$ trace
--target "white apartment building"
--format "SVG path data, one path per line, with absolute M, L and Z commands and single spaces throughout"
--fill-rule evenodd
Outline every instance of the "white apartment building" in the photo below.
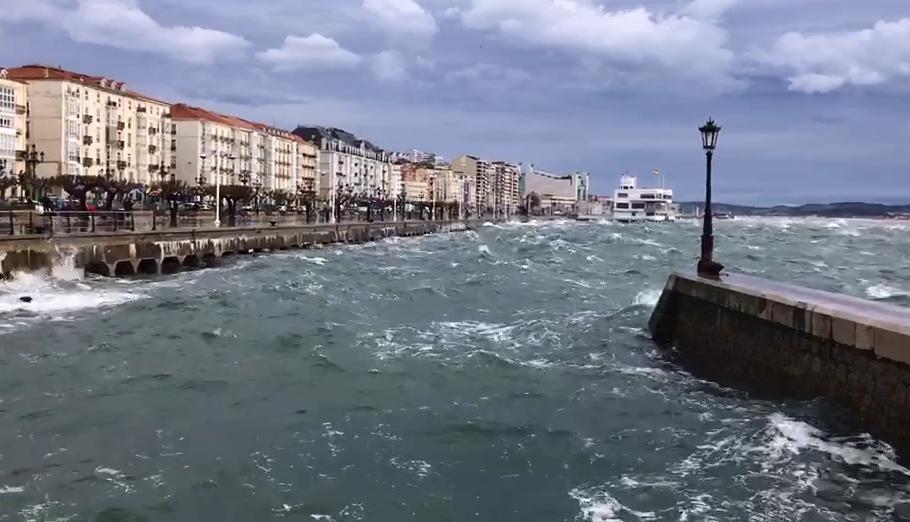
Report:
M 299 127 L 294 133 L 310 142 L 319 144 L 319 176 L 320 198 L 329 199 L 333 191 L 342 190 L 361 196 L 391 196 L 393 187 L 391 183 L 392 155 L 375 147 L 363 140 L 358 140 L 351 135 L 337 129 L 328 129 L 317 127 Z
M 298 142 L 291 133 L 274 127 L 258 124 L 257 126 L 264 138 L 264 186 L 266 190 L 275 190 L 295 194 L 297 190 L 298 176 Z
M 19 81 L 9 79 L 7 69 L 0 69 L 0 176 L 16 176 L 25 169 L 24 155 L 26 147 L 27 127 L 27 84 Z
M 38 152 L 45 152 L 45 161 L 37 166 L 37 174 L 42 177 L 60 175 L 105 176 L 147 185 L 157 180 L 160 166 L 171 164 L 170 131 L 170 108 L 167 103 L 130 91 L 123 82 L 99 76 L 92 76 L 43 65 L 29 65 L 8 70 L 8 77 L 26 83 L 29 109 L 29 143 L 36 145 Z
M 259 161 L 264 152 L 260 147 L 260 134 L 254 124 L 237 118 L 232 118 L 203 109 L 182 104 L 175 104 L 171 109 L 173 138 L 172 147 L 175 152 L 174 172 L 177 179 L 191 185 L 223 184 L 247 184 L 257 186 L 262 183 L 264 162 Z

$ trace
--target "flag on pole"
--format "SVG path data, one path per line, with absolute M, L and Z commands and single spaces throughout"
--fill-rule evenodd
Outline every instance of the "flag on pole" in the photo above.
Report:
M 658 169 L 656 169 L 652 171 L 652 174 L 656 176 L 660 176 L 661 175 L 661 171 Z

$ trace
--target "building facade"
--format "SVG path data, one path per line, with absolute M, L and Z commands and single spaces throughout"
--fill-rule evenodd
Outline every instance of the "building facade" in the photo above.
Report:
M 24 158 L 28 134 L 27 119 L 27 84 L 19 81 L 9 79 L 7 69 L 0 69 L 0 177 L 9 177 L 16 176 L 25 170 Z
M 171 165 L 170 107 L 167 103 L 130 91 L 125 83 L 109 78 L 82 74 L 42 65 L 30 65 L 8 70 L 8 78 L 26 82 L 29 112 L 28 142 L 45 154 L 45 161 L 37 166 L 36 173 L 41 177 L 60 175 L 103 176 L 145 185 L 155 182 L 162 165 Z
M 578 203 L 589 199 L 589 174 L 576 173 L 562 176 L 551 174 L 543 171 L 535 170 L 532 165 L 528 170 L 522 173 L 520 181 L 520 193 L 522 201 L 528 204 L 532 194 L 537 196 L 541 213 L 551 213 L 557 210 L 561 210 L 566 212 L 575 210 Z
M 297 163 L 297 192 L 303 194 L 318 194 L 319 190 L 318 185 L 318 177 L 317 173 L 319 160 L 319 149 L 313 144 L 293 134 L 289 135 L 296 141 L 298 158 Z
M 298 127 L 293 133 L 312 143 L 319 145 L 318 183 L 320 188 L 320 197 L 327 200 L 333 192 L 344 191 L 360 197 L 391 197 L 393 188 L 391 182 L 392 161 L 393 155 L 376 147 L 365 140 L 358 139 L 351 134 L 339 129 L 318 127 Z

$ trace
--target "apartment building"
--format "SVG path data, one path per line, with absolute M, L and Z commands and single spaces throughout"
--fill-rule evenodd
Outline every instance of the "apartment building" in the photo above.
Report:
M 392 194 L 391 175 L 393 155 L 341 129 L 320 127 L 299 127 L 293 132 L 298 136 L 319 146 L 319 162 L 318 173 L 320 197 L 329 198 L 333 192 L 340 190 L 347 191 L 359 196 L 388 196 Z
M 256 124 L 263 138 L 264 160 L 263 183 L 266 190 L 273 190 L 296 194 L 298 178 L 298 141 L 290 132 L 270 126 L 261 124 Z
M 204 109 L 176 103 L 171 109 L 173 139 L 171 144 L 176 160 L 172 166 L 177 179 L 191 185 L 228 184 L 247 184 L 251 186 L 262 186 L 264 166 L 264 145 L 256 125 L 241 119 L 224 115 Z
M 28 132 L 27 125 L 27 83 L 10 79 L 6 69 L 0 69 L 0 176 L 14 176 L 25 170 L 24 157 Z
M 298 157 L 297 164 L 297 188 L 299 193 L 313 193 L 318 194 L 318 178 L 317 174 L 319 158 L 319 149 L 312 143 L 292 133 L 290 137 L 296 141 Z
M 28 142 L 45 154 L 45 161 L 37 166 L 37 174 L 41 177 L 60 175 L 103 176 L 147 185 L 155 181 L 161 165 L 171 165 L 170 134 L 170 106 L 165 102 L 131 91 L 125 83 L 111 78 L 83 74 L 43 65 L 29 65 L 8 70 L 7 77 L 27 84 L 29 131 Z
M 519 180 L 521 171 L 519 166 L 508 162 L 497 161 L 492 164 L 494 174 L 492 190 L 492 197 L 497 215 L 509 216 L 515 213 L 520 202 Z

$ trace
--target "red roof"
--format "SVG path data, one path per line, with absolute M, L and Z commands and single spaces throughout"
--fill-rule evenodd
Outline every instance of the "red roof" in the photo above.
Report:
M 129 90 L 121 91 L 119 87 L 125 83 L 115 79 L 99 76 L 93 76 L 66 70 L 58 67 L 36 64 L 32 64 L 8 69 L 8 77 L 13 80 L 24 81 L 56 80 L 87 84 L 99 89 L 136 99 L 168 105 L 167 102 Z M 108 86 L 101 86 L 103 80 Z M 117 88 L 110 87 L 117 84 Z

